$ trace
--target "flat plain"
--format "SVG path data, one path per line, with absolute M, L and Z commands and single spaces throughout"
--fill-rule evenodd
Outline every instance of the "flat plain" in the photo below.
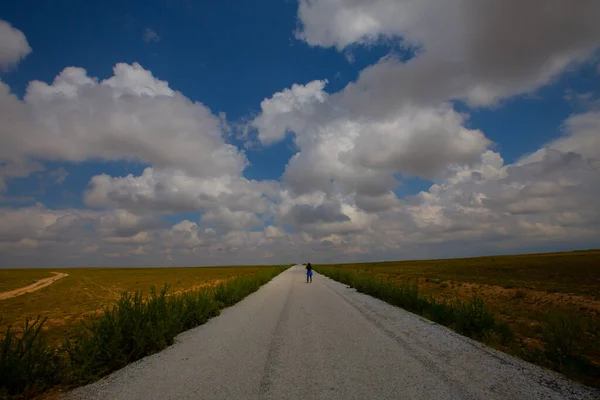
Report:
M 253 274 L 265 268 L 260 266 L 237 267 L 192 267 L 170 268 L 79 268 L 57 269 L 0 269 L 0 294 L 30 285 L 38 280 L 54 276 L 53 272 L 64 273 L 69 275 L 37 291 L 0 301 L 0 330 L 5 331 L 11 325 L 18 330 L 22 327 L 27 317 L 35 319 L 38 315 L 47 319 L 44 327 L 50 341 L 58 343 L 68 332 L 93 316 L 102 312 L 102 308 L 113 304 L 123 292 L 131 292 L 141 291 L 147 295 L 153 286 L 159 291 L 166 283 L 170 293 L 179 293 L 214 285 L 234 277 Z

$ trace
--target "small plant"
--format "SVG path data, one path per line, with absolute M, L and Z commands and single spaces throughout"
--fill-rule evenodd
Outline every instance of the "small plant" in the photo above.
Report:
M 485 332 L 493 329 L 496 323 L 493 315 L 485 308 L 483 300 L 476 296 L 474 296 L 466 302 L 457 301 L 456 309 L 455 328 L 458 332 L 476 339 L 481 340 Z
M 358 291 L 380 299 L 394 305 L 423 316 L 443 325 L 452 327 L 458 332 L 481 341 L 488 332 L 495 331 L 498 342 L 505 343 L 511 340 L 513 336 L 512 332 L 507 325 L 497 323 L 494 317 L 485 307 L 482 299 L 475 296 L 466 302 L 459 301 L 452 303 L 437 300 L 433 297 L 427 297 L 419 291 L 418 282 L 399 284 L 367 274 L 353 272 L 333 267 L 318 267 L 318 272 L 338 281 L 350 285 Z
M 86 383 L 94 380 L 143 357 L 157 352 L 172 344 L 176 335 L 186 330 L 204 323 L 209 319 L 219 314 L 222 308 L 235 304 L 283 271 L 286 268 L 274 268 L 254 275 L 238 277 L 220 284 L 213 288 L 208 288 L 175 296 L 167 296 L 168 285 L 159 292 L 152 288 L 150 295 L 146 299 L 140 291 L 133 294 L 124 293 L 113 308 L 105 309 L 103 315 L 86 326 L 87 332 L 66 343 L 71 372 L 71 382 L 76 383 Z
M 592 352 L 598 345 L 600 338 L 597 324 L 593 321 L 578 314 L 576 310 L 570 309 L 565 310 L 553 309 L 547 315 L 546 320 L 541 330 L 542 337 L 545 343 L 545 353 L 548 359 L 559 367 L 559 369 L 570 368 L 579 362 L 584 354 Z
M 46 320 L 38 318 L 32 322 L 27 318 L 22 332 L 16 333 L 9 327 L 4 335 L 0 337 L 0 393 L 9 396 L 21 395 L 26 398 L 56 384 L 60 381 L 60 370 L 61 366 L 60 359 L 56 352 L 47 346 L 41 330 Z
M 517 299 L 524 299 L 526 296 L 526 292 L 524 290 L 518 289 L 515 293 L 514 298 Z
M 439 302 L 435 298 L 431 297 L 429 301 L 429 305 L 426 310 L 424 314 L 425 317 L 442 325 L 448 326 L 452 325 L 455 319 L 455 310 L 453 306 L 444 301 Z

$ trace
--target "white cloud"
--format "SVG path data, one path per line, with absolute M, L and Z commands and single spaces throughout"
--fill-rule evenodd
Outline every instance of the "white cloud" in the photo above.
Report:
M 0 19 L 0 69 L 6 71 L 15 66 L 32 51 L 24 34 L 6 21 Z
M 148 166 L 140 176 L 113 177 L 106 175 L 94 176 L 90 182 L 90 188 L 85 195 L 85 201 L 88 206 L 102 208 L 113 208 L 127 210 L 135 214 L 158 213 L 173 213 L 193 211 L 200 211 L 204 212 L 226 207 L 231 211 L 246 211 L 254 213 L 267 213 L 270 204 L 269 197 L 276 198 L 278 194 L 278 183 L 266 181 L 261 182 L 248 180 L 238 176 L 225 176 L 210 178 L 191 176 L 180 170 L 166 169 L 156 169 Z
M 295 142 L 300 151 L 288 163 L 284 177 L 288 185 L 297 193 L 306 193 L 312 190 L 330 191 L 337 187 L 344 193 L 356 192 L 362 194 L 385 195 L 398 184 L 393 175 L 400 173 L 406 176 L 416 175 L 429 178 L 436 177 L 450 164 L 466 164 L 476 161 L 491 143 L 480 131 L 468 129 L 463 126 L 465 117 L 457 113 L 447 104 L 425 108 L 407 107 L 384 119 L 376 119 L 346 112 L 336 102 L 337 98 L 332 98 L 322 91 L 324 82 L 316 81 L 302 87 L 297 85 L 291 90 L 285 90 L 262 102 L 262 113 L 251 123 L 258 129 L 259 139 L 268 138 L 267 144 L 274 138 L 282 138 L 288 130 L 295 132 Z
M 113 211 L 104 213 L 98 218 L 97 231 L 105 237 L 113 237 L 122 238 L 131 237 L 144 232 L 144 231 L 156 229 L 164 227 L 165 223 L 158 217 L 153 215 L 148 215 L 140 216 L 121 209 L 118 209 Z
M 190 221 L 185 220 L 176 224 L 170 229 L 163 232 L 162 238 L 169 249 L 183 248 L 192 250 L 199 247 L 206 247 L 215 242 L 215 232 L 209 229 L 201 230 L 198 224 Z
M 262 223 L 255 213 L 247 211 L 233 211 L 225 207 L 221 207 L 209 211 L 200 218 L 203 223 L 216 227 L 217 232 L 242 231 L 255 227 L 262 226 Z
M 6 246 L 11 244 L 18 243 L 23 240 L 27 240 L 31 243 L 36 242 L 68 242 L 87 235 L 82 228 L 88 223 L 97 217 L 95 212 L 83 210 L 52 210 L 48 209 L 42 205 L 38 205 L 16 209 L 8 208 L 0 208 L 0 242 Z
M 248 162 L 243 151 L 225 142 L 232 133 L 223 114 L 215 115 L 201 103 L 191 101 L 138 64 L 116 64 L 113 76 L 99 81 L 80 68 L 66 67 L 52 83 L 31 82 L 22 101 L 0 81 L 0 192 L 6 191 L 6 181 L 43 169 L 42 161 L 135 160 L 149 165 L 140 175 L 94 175 L 84 196 L 85 204 L 97 210 L 51 210 L 41 205 L 17 209 L 0 207 L 0 265 L 177 265 L 349 260 L 464 255 L 572 244 L 600 244 L 600 210 L 597 205 L 600 171 L 600 112 L 590 111 L 567 118 L 563 136 L 508 166 L 483 132 L 468 126 L 469 117 L 454 109 L 453 100 L 464 100 L 472 105 L 490 106 L 517 94 L 530 92 L 550 82 L 573 63 L 585 60 L 599 46 L 598 2 L 584 0 L 576 7 L 567 7 L 562 0 L 550 0 L 541 5 L 513 0 L 500 4 L 476 1 L 390 0 L 302 0 L 299 7 L 300 37 L 312 45 L 333 46 L 346 53 L 353 46 L 389 39 L 417 51 L 409 62 L 390 55 L 362 71 L 356 80 L 337 93 L 327 93 L 325 79 L 287 88 L 261 102 L 261 113 L 250 123 L 265 146 L 293 134 L 297 152 L 287 163 L 282 182 L 249 180 L 242 176 Z M 393 193 L 407 176 L 421 176 L 436 182 L 416 196 L 400 199 Z M 197 211 L 199 219 L 166 224 L 166 214 Z
M 307 116 L 312 116 L 316 111 L 316 105 L 325 102 L 327 95 L 323 90 L 328 81 L 323 81 L 314 81 L 304 85 L 294 84 L 291 89 L 286 89 L 273 95 L 270 99 L 265 99 L 261 104 L 261 114 L 252 121 L 252 125 L 258 130 L 260 142 L 268 144 L 280 140 L 290 131 L 301 131 L 307 123 Z
M 85 70 L 71 67 L 64 70 L 51 85 L 38 81 L 30 82 L 23 102 L 12 96 L 5 85 L 0 93 L 0 104 L 8 106 L 0 111 L 2 142 L 0 149 L 0 162 L 21 162 L 30 157 L 52 160 L 81 161 L 91 159 L 114 160 L 140 160 L 159 168 L 177 167 L 195 176 L 214 177 L 240 174 L 247 162 L 244 154 L 233 146 L 225 143 L 219 118 L 202 104 L 191 101 L 181 94 L 170 89 L 167 83 L 157 79 L 139 65 L 118 64 L 114 69 L 114 76 L 101 82 L 87 76 Z
M 531 91 L 547 83 L 573 62 L 585 59 L 600 45 L 600 28 L 596 22 L 600 16 L 600 4 L 593 0 L 583 0 L 574 7 L 568 2 L 557 0 L 546 1 L 541 4 L 516 0 L 490 2 L 453 0 L 441 2 L 432 0 L 300 0 L 298 15 L 302 25 L 296 36 L 315 46 L 334 46 L 341 50 L 352 44 L 368 44 L 384 38 L 400 41 L 406 46 L 418 48 L 417 57 L 405 63 L 391 57 L 363 71 L 357 82 L 346 89 L 348 102 L 356 104 L 354 110 L 365 109 L 382 112 L 380 99 L 386 99 L 394 107 L 400 101 L 427 102 L 463 98 L 476 105 L 488 105 L 508 96 Z
M 566 135 L 550 144 L 550 147 L 565 152 L 576 152 L 589 158 L 600 159 L 600 142 L 599 138 L 600 128 L 600 111 L 590 111 L 585 113 L 574 115 L 567 119 L 564 124 Z

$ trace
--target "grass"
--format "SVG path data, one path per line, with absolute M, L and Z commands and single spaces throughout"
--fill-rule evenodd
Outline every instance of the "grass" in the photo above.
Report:
M 52 277 L 53 275 L 50 270 L 40 269 L 23 269 L 19 270 L 13 269 L 0 269 L 0 293 L 9 291 L 30 285 L 31 284 L 40 279 Z
M 207 286 L 197 290 L 170 294 L 167 285 L 159 292 L 154 289 L 147 295 L 140 291 L 123 293 L 114 306 L 104 308 L 102 314 L 91 318 L 84 328 L 70 332 L 65 342 L 59 346 L 48 345 L 43 328 L 45 320 L 26 321 L 23 330 L 16 333 L 10 327 L 0 339 L 2 350 L 0 361 L 0 397 L 31 397 L 57 385 L 69 387 L 90 382 L 145 356 L 152 354 L 172 344 L 177 334 L 196 326 L 219 314 L 220 310 L 241 300 L 288 267 L 271 267 L 231 279 L 214 286 Z
M 60 359 L 56 352 L 48 346 L 41 331 L 44 321 L 38 318 L 32 322 L 26 321 L 22 332 L 16 333 L 8 327 L 4 335 L 0 337 L 1 348 L 0 353 L 0 398 L 5 398 L 19 394 L 23 397 L 30 397 L 42 391 L 49 386 L 58 382 L 60 367 Z
M 323 266 L 316 265 L 315 269 L 369 294 L 422 315 L 501 350 L 563 373 L 570 378 L 591 386 L 600 387 L 600 267 L 600 250 L 577 252 L 437 260 L 350 264 Z M 415 309 L 390 301 L 391 286 L 402 288 L 417 286 L 413 290 L 427 305 Z M 370 280 L 373 287 L 366 291 L 357 287 L 359 280 Z M 471 318 L 479 322 L 474 326 L 469 326 Z M 490 315 L 494 322 L 481 323 L 487 319 Z M 475 314 L 469 315 L 468 307 Z
M 152 286 L 161 287 L 167 283 L 171 293 L 179 293 L 213 285 L 235 277 L 255 274 L 266 267 L 212 267 L 190 268 L 106 268 L 38 269 L 25 270 L 21 269 L 0 270 L 1 276 L 7 280 L 7 291 L 31 284 L 35 280 L 52 276 L 51 272 L 63 272 L 70 275 L 41 290 L 0 301 L 1 313 L 0 331 L 5 331 L 9 325 L 22 327 L 27 318 L 34 319 L 40 314 L 47 318 L 43 330 L 48 333 L 47 340 L 53 343 L 57 343 L 82 320 L 88 320 L 93 316 L 101 314 L 103 307 L 118 300 L 122 292 L 143 292 L 148 294 Z
M 428 318 L 439 323 L 452 328 L 458 332 L 475 339 L 481 340 L 492 332 L 504 342 L 513 339 L 510 330 L 496 320 L 492 314 L 486 309 L 482 300 L 475 296 L 465 301 L 457 300 L 453 302 L 440 301 L 419 291 L 419 287 L 416 281 L 412 284 L 396 284 L 387 280 L 375 277 L 367 273 L 357 273 L 350 271 L 345 271 L 341 268 L 319 266 L 318 272 L 355 288 L 360 292 L 379 298 L 389 303 Z

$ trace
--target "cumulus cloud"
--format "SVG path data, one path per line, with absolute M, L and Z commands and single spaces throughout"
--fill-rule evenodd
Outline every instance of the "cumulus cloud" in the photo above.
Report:
M 3 247 L 17 246 L 24 240 L 30 245 L 38 245 L 42 243 L 68 242 L 86 235 L 86 231 L 82 229 L 85 225 L 96 217 L 95 212 L 84 210 L 51 210 L 39 204 L 34 206 L 16 209 L 8 208 L 0 208 L 0 241 Z
M 409 60 L 391 55 L 364 69 L 356 80 L 337 93 L 326 93 L 324 80 L 283 90 L 261 104 L 261 113 L 252 123 L 265 145 L 292 132 L 299 151 L 287 164 L 283 182 L 286 190 L 278 209 L 279 222 L 289 224 L 323 246 L 358 253 L 396 254 L 400 247 L 414 255 L 417 248 L 432 243 L 441 249 L 474 241 L 489 248 L 510 248 L 522 243 L 564 243 L 572 240 L 589 243 L 598 237 L 598 208 L 591 200 L 596 197 L 599 153 L 598 117 L 594 111 L 573 116 L 564 122 L 564 136 L 508 166 L 483 132 L 467 127 L 468 116 L 455 111 L 453 100 L 462 100 L 473 106 L 495 106 L 503 99 L 538 89 L 573 65 L 589 58 L 600 45 L 600 32 L 595 20 L 600 14 L 598 2 L 586 1 L 575 11 L 564 2 L 551 1 L 539 6 L 515 1 L 500 5 L 485 2 L 379 1 L 314 0 L 300 2 L 298 14 L 301 25 L 296 36 L 314 46 L 334 47 L 343 52 L 353 45 L 370 44 L 383 40 L 397 41 L 415 53 Z M 401 202 L 393 193 L 403 178 L 414 175 L 435 181 L 431 188 Z M 324 208 L 329 219 L 320 217 Z
M 457 170 L 454 176 L 443 184 L 433 185 L 430 190 L 419 194 L 417 204 L 410 206 L 409 210 L 415 221 L 424 232 L 429 232 L 429 237 L 448 238 L 467 238 L 499 241 L 520 238 L 524 241 L 539 241 L 597 238 L 600 228 L 600 211 L 593 200 L 598 194 L 599 170 L 583 157 L 574 153 L 563 153 L 557 150 L 547 149 L 539 160 L 520 164 L 492 166 L 489 161 L 500 157 L 494 154 L 488 155 L 488 160 L 471 169 Z M 481 171 L 487 168 L 495 171 L 487 176 Z
M 225 207 L 219 207 L 219 208 L 211 210 L 204 214 L 201 218 L 202 222 L 211 226 L 215 227 L 218 232 L 241 231 L 264 225 L 255 213 L 248 211 L 239 210 L 235 211 Z
M 323 90 L 328 81 L 314 81 L 304 85 L 294 84 L 290 89 L 286 89 L 273 95 L 271 98 L 263 100 L 261 104 L 262 113 L 252 121 L 252 125 L 258 130 L 260 142 L 268 144 L 282 139 L 286 133 L 294 131 L 295 132 L 301 131 L 307 123 L 307 116 L 313 116 L 317 110 L 317 105 L 324 103 L 328 95 Z
M 93 177 L 90 182 L 90 188 L 85 194 L 85 201 L 87 205 L 97 208 L 113 208 L 127 210 L 134 214 L 157 213 L 176 213 L 194 211 L 208 212 L 224 206 L 233 212 L 238 211 L 246 211 L 254 213 L 264 213 L 268 212 L 270 202 L 268 198 L 278 198 L 278 184 L 274 182 L 248 180 L 239 176 L 224 176 L 208 179 L 187 174 L 183 171 L 170 169 L 156 169 L 148 166 L 140 176 L 112 177 L 108 175 L 98 175 Z
M 466 174 L 478 185 L 524 172 L 523 161 L 507 168 L 497 153 L 488 151 L 493 145 L 483 132 L 465 127 L 469 117 L 456 111 L 450 101 L 463 100 L 474 106 L 493 106 L 504 98 L 532 91 L 546 84 L 573 64 L 587 60 L 600 45 L 600 30 L 594 20 L 600 15 L 598 2 L 584 1 L 576 10 L 560 0 L 537 5 L 514 1 L 502 5 L 472 1 L 462 2 L 406 1 L 304 0 L 299 2 L 298 17 L 301 24 L 296 36 L 314 46 L 334 47 L 343 52 L 353 45 L 371 44 L 383 40 L 397 41 L 415 53 L 408 61 L 391 55 L 364 69 L 356 80 L 337 93 L 326 93 L 324 80 L 283 90 L 261 104 L 261 113 L 253 122 L 260 139 L 267 144 L 292 132 L 299 151 L 287 164 L 283 182 L 293 195 L 299 198 L 321 193 L 325 201 L 338 201 L 375 217 L 383 227 L 400 218 L 399 223 L 426 231 L 443 227 L 450 232 L 466 231 L 469 219 L 485 220 L 489 229 L 495 229 L 489 220 L 503 216 L 475 208 L 456 209 L 454 203 L 422 205 L 441 196 Z M 582 114 L 565 121 L 566 137 L 553 143 L 556 155 L 544 148 L 527 159 L 527 171 L 542 168 L 559 168 L 550 160 L 574 157 L 593 168 L 597 158 L 594 152 L 598 145 L 596 120 L 593 115 Z M 413 200 L 422 206 L 402 205 L 391 191 L 400 184 L 399 178 L 413 175 L 442 182 Z M 482 202 L 486 193 L 453 193 L 462 202 Z M 488 184 L 500 193 L 508 189 L 504 183 Z M 528 207 L 512 204 L 513 209 L 524 211 Z M 553 210 L 556 204 L 544 201 L 546 208 Z M 580 167 L 574 174 L 585 174 Z M 575 195 L 572 205 L 581 199 Z M 577 129 L 577 136 L 567 133 Z M 402 237 L 407 233 L 393 231 Z
M 430 178 L 437 176 L 450 164 L 467 164 L 475 161 L 491 144 L 481 131 L 464 128 L 465 117 L 457 112 L 448 104 L 424 108 L 408 107 L 384 119 L 375 119 L 342 111 L 323 91 L 323 82 L 317 81 L 302 87 L 297 85 L 291 90 L 285 90 L 262 102 L 262 112 L 253 122 L 259 133 L 259 138 L 282 138 L 288 130 L 295 132 L 295 142 L 300 151 L 291 159 L 286 168 L 284 179 L 296 193 L 304 193 L 317 190 L 329 192 L 336 187 L 346 193 L 354 192 L 372 195 L 385 195 L 398 184 L 394 174 L 415 175 Z
M 224 141 L 220 119 L 202 104 L 191 101 L 181 94 L 170 89 L 167 83 L 159 80 L 138 64 L 117 64 L 114 69 L 114 76 L 100 82 L 95 78 L 89 77 L 84 69 L 71 67 L 62 71 L 51 85 L 38 81 L 29 82 L 23 102 L 10 94 L 5 84 L 0 93 L 0 104 L 8 105 L 0 113 L 3 146 L 0 149 L 0 161 L 17 162 L 34 157 L 49 160 L 83 161 L 90 159 L 113 160 L 140 160 L 159 168 L 176 167 L 187 171 L 195 176 L 212 177 L 240 174 L 247 162 L 244 154 Z
M 167 230 L 162 233 L 161 238 L 167 247 L 168 252 L 172 253 L 173 249 L 186 249 L 192 251 L 199 247 L 206 247 L 215 241 L 215 234 L 214 230 L 207 228 L 203 230 L 199 227 L 197 223 L 185 220 L 176 224 L 170 229 Z
M 292 223 L 299 225 L 319 223 L 328 223 L 349 221 L 350 219 L 346 214 L 342 213 L 338 204 L 329 204 L 325 203 L 316 206 L 312 206 L 307 204 L 302 204 L 294 205 L 289 211 L 287 215 Z
M 0 69 L 6 71 L 15 66 L 32 51 L 24 34 L 6 21 L 0 19 Z
M 466 236 L 483 239 L 487 237 L 496 240 L 550 241 L 587 240 L 596 245 L 600 232 L 600 210 L 596 200 L 600 194 L 600 138 L 597 134 L 600 123 L 600 115 L 594 111 L 570 117 L 565 123 L 565 136 L 548 144 L 535 153 L 507 166 L 499 154 L 489 151 L 483 154 L 479 163 L 471 167 L 455 167 L 442 183 L 433 185 L 427 192 L 421 192 L 408 208 L 415 222 L 425 231 L 432 231 L 445 238 Z
M 512 0 L 500 3 L 473 1 L 396 0 L 300 0 L 298 14 L 302 26 L 296 36 L 315 46 L 334 46 L 341 50 L 352 44 L 368 44 L 383 38 L 401 41 L 405 46 L 418 49 L 416 57 L 405 63 L 391 56 L 362 72 L 356 84 L 348 87 L 346 91 L 349 102 L 360 108 L 368 106 L 374 95 L 397 104 L 400 98 L 423 102 L 445 100 L 449 98 L 463 98 L 476 105 L 489 105 L 505 97 L 534 90 L 549 81 L 573 62 L 584 60 L 600 45 L 600 28 L 596 22 L 600 15 L 600 5 L 595 0 L 582 0 L 576 8 L 561 0 L 546 1 L 542 4 Z M 375 109 L 381 105 L 377 101 L 370 109 Z
M 600 171 L 600 113 L 595 109 L 569 117 L 563 124 L 563 136 L 508 165 L 482 131 L 469 127 L 469 116 L 456 110 L 456 100 L 478 107 L 501 106 L 501 100 L 545 86 L 571 66 L 588 59 L 600 43 L 598 2 L 583 0 L 574 8 L 560 0 L 532 4 L 511 0 L 507 2 L 408 0 L 300 0 L 298 14 L 300 26 L 296 36 L 314 46 L 334 47 L 343 52 L 384 40 L 399 43 L 413 55 L 409 60 L 391 54 L 361 71 L 357 79 L 338 92 L 328 92 L 326 79 L 290 86 L 262 101 L 260 113 L 250 123 L 262 145 L 270 145 L 292 134 L 297 150 L 286 166 L 281 182 L 249 180 L 242 175 L 248 163 L 244 152 L 226 141 L 231 132 L 224 114 L 214 115 L 207 107 L 184 96 L 138 64 L 116 64 L 112 76 L 101 81 L 80 68 L 65 68 L 52 83 L 32 81 L 21 100 L 0 81 L 0 193 L 6 192 L 6 181 L 44 169 L 43 161 L 134 160 L 148 165 L 140 175 L 113 176 L 102 174 L 92 177 L 83 198 L 90 210 L 51 210 L 40 204 L 22 208 L 0 208 L 0 264 L 5 265 L 185 265 L 308 261 L 334 261 L 467 255 L 564 245 L 600 245 L 600 210 L 597 205 Z M 432 180 L 430 188 L 401 199 L 394 192 L 410 175 Z M 169 224 L 165 215 L 196 212 L 196 217 Z M 12 64 L 24 57 L 12 55 Z
M 146 215 L 140 216 L 121 209 L 118 209 L 112 212 L 104 213 L 98 218 L 97 230 L 103 237 L 112 237 L 123 238 L 135 236 L 146 231 L 165 227 L 166 224 L 157 215 Z

